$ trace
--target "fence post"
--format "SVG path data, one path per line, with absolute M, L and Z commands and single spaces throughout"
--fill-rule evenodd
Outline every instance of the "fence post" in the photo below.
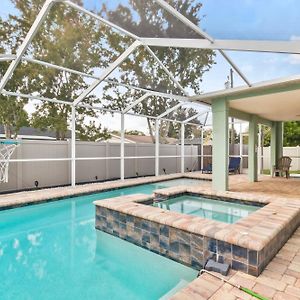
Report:
M 125 124 L 124 119 L 124 115 L 125 114 L 121 113 L 121 142 L 120 147 L 121 145 L 120 151 L 120 155 L 121 159 L 120 164 L 120 174 L 121 180 L 124 180 L 125 176 L 125 161 L 124 156 L 125 152 L 124 145 L 125 133 L 124 126 Z
M 183 122 L 181 124 L 181 173 L 184 173 L 185 165 L 185 146 L 184 142 L 185 136 L 185 126 Z M 177 162 L 177 159 L 176 160 Z
M 203 171 L 204 165 L 204 138 L 203 140 L 204 134 L 204 129 L 205 128 L 201 127 L 201 141 L 200 139 L 201 147 L 201 158 L 200 156 L 201 163 L 201 168 Z
M 110 146 L 108 142 L 106 140 L 105 147 L 105 157 L 106 155 L 105 164 L 105 178 L 108 179 L 109 179 L 109 176 L 110 160 L 106 158 L 110 156 Z
M 297 161 L 297 170 L 295 171 L 299 171 L 300 169 L 300 147 L 299 144 L 296 148 L 296 152 L 297 158 L 296 157 Z
M 72 187 L 75 187 L 76 183 L 76 107 L 74 106 L 72 106 L 72 116 L 71 114 L 72 119 L 72 123 L 71 142 L 71 183 Z
M 20 162 L 18 163 L 17 164 L 17 189 L 22 189 L 23 187 L 23 164 L 24 163 Z M 16 159 L 22 159 L 22 148 L 24 144 L 24 141 L 23 141 L 20 146 L 16 148 Z M 11 166 L 12 165 L 8 166 L 11 167 Z
M 155 125 L 155 176 L 158 176 L 159 174 L 159 133 L 160 121 L 157 119 L 156 118 Z

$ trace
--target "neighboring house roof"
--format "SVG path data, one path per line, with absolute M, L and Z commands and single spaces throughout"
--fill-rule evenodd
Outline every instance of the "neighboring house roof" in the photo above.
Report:
M 21 127 L 18 134 L 17 138 L 20 139 L 39 140 L 47 140 L 47 139 L 51 140 L 55 140 L 56 138 L 56 134 L 54 131 L 46 130 L 41 130 L 36 128 L 30 127 Z M 4 126 L 0 124 L 0 136 L 1 138 L 5 138 L 5 133 Z M 66 138 L 70 138 L 72 133 L 68 130 L 66 134 Z
M 105 140 L 104 141 L 101 137 L 101 139 L 97 139 L 96 142 L 101 142 L 116 143 L 120 143 L 121 141 L 121 139 L 119 135 L 115 134 L 110 134 L 111 136 L 109 139 Z M 126 135 L 124 141 L 126 143 L 135 143 L 135 142 L 131 140 L 126 138 Z
M 201 145 L 201 138 L 195 138 L 191 139 L 185 139 L 184 144 L 187 145 Z M 206 140 L 204 137 L 204 142 L 203 144 L 207 146 L 208 145 L 212 145 L 212 140 L 210 138 L 206 138 Z M 180 140 L 179 139 L 179 144 L 181 144 Z
M 133 135 L 125 135 L 125 139 L 124 142 L 127 143 L 144 143 L 151 144 L 153 143 L 152 138 L 151 136 Z M 107 140 L 106 141 L 106 142 L 115 143 L 120 143 L 121 140 L 120 135 L 116 134 L 111 134 L 111 138 Z M 168 144 L 177 144 L 178 142 L 178 140 L 174 138 L 165 138 L 165 142 Z M 104 141 L 102 140 L 96 140 L 99 141 Z
M 185 139 L 184 142 L 185 145 L 201 145 L 201 138 L 195 138 L 191 139 Z
M 136 143 L 153 143 L 152 137 L 147 135 L 143 136 L 139 135 L 125 135 L 126 138 Z M 164 137 L 164 142 L 166 142 L 168 144 L 177 144 L 178 140 L 174 138 L 170 138 L 166 137 L 165 139 Z

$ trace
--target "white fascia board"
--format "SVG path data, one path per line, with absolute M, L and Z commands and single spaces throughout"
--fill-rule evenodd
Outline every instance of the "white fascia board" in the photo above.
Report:
M 293 84 L 299 84 L 300 86 L 300 75 L 293 75 L 295 76 L 291 76 L 273 80 L 260 82 L 254 84 L 250 87 L 246 86 L 241 86 L 233 88 L 220 90 L 190 97 L 191 100 L 196 101 L 205 101 L 213 99 L 217 97 L 219 97 L 224 96 L 224 97 L 251 91 L 269 89 L 275 87 L 284 87 Z

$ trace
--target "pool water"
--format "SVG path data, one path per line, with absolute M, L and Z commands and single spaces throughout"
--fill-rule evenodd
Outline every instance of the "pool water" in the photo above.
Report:
M 66 300 L 87 299 L 158 299 L 168 293 L 176 290 L 196 278 L 196 271 L 127 242 L 94 229 L 94 223 L 95 213 L 92 201 L 123 195 L 138 193 L 150 194 L 156 189 L 172 185 L 189 184 L 182 179 L 170 181 L 144 185 L 66 199 L 49 203 L 18 208 L 0 212 L 0 299 L 36 300 L 61 299 Z M 200 184 L 197 180 L 192 182 Z
M 182 213 L 197 216 L 231 224 L 259 209 L 259 207 L 255 206 L 224 201 L 202 197 L 193 196 L 189 195 L 185 195 L 177 197 L 168 199 L 168 200 L 156 203 L 152 205 L 158 207 L 165 209 Z

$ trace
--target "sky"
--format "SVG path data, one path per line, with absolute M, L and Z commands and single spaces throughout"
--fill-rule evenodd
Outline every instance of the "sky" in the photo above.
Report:
M 201 28 L 216 39 L 241 39 L 274 40 L 291 40 L 300 39 L 300 28 L 299 24 L 300 16 L 300 0 L 206 0 L 202 0 L 201 17 L 202 17 Z M 300 74 L 300 56 L 298 55 L 245 52 L 226 52 L 245 75 L 251 83 Z M 216 59 L 216 64 L 209 72 L 204 75 L 203 82 L 201 86 L 201 91 L 206 92 L 223 89 L 230 67 L 221 55 L 217 54 Z M 99 9 L 103 1 L 111 7 L 114 7 L 120 4 L 126 5 L 128 0 L 84 0 L 84 6 L 88 9 Z M 146 131 L 146 121 L 141 118 L 129 117 L 126 123 L 127 130 L 138 129 Z M 101 120 L 104 126 L 114 130 L 119 129 L 120 123 L 119 117 L 104 116 Z M 15 9 L 9 0 L 1 0 L 0 7 L 0 16 L 5 17 L 10 13 L 15 13 Z M 244 84 L 237 74 L 234 74 L 234 85 L 237 86 Z

